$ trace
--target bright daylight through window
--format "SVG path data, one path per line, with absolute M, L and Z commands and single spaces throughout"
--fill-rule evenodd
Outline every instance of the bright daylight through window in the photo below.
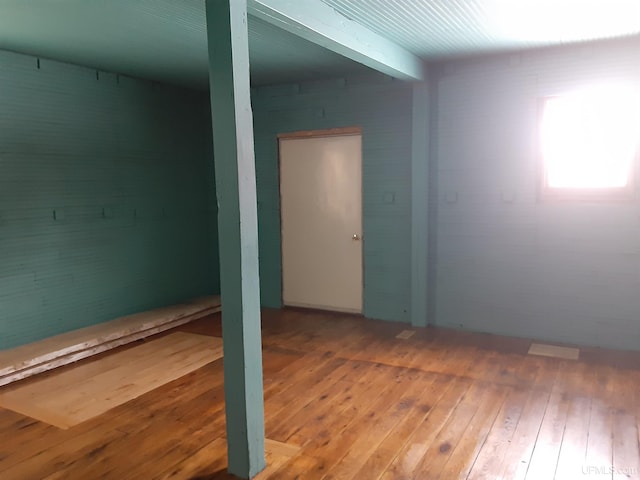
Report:
M 635 160 L 640 142 L 640 91 L 619 87 L 594 89 L 563 96 L 549 97 L 544 100 L 541 124 L 541 144 L 543 168 L 542 195 L 548 198 L 589 200 L 623 198 L 631 193 Z

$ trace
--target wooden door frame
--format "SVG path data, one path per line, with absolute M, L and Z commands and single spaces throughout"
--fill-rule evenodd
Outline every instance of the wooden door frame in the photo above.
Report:
M 359 135 L 361 138 L 361 166 L 360 170 L 361 182 L 361 190 L 360 194 L 361 202 L 360 223 L 361 241 L 361 257 L 362 275 L 361 280 L 362 286 L 361 311 L 358 315 L 364 316 L 365 304 L 365 268 L 364 245 L 365 238 L 364 227 L 364 203 L 363 192 L 364 188 L 363 175 L 364 156 L 363 153 L 363 135 L 361 126 L 349 126 L 326 129 L 308 130 L 304 130 L 289 132 L 277 133 L 278 169 L 279 218 L 280 236 L 280 269 L 281 273 L 280 284 L 280 293 L 281 303 L 283 307 L 287 306 L 284 300 L 284 272 L 283 261 L 284 257 L 283 246 L 282 217 L 281 169 L 281 162 L 280 141 L 294 139 L 306 139 L 339 136 L 352 136 Z

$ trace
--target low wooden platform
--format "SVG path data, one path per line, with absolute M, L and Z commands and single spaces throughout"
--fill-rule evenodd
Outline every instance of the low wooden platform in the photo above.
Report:
M 221 307 L 219 296 L 207 296 L 185 303 L 126 316 L 107 322 L 69 332 L 9 350 L 0 351 L 0 386 L 77 361 L 173 328 L 220 311 Z
M 67 429 L 95 417 L 187 374 L 223 356 L 222 338 L 183 332 L 175 332 L 85 363 L 76 364 L 73 368 L 54 372 L 50 375 L 35 378 L 28 382 L 21 382 L 0 389 L 0 408 L 5 408 L 63 429 Z

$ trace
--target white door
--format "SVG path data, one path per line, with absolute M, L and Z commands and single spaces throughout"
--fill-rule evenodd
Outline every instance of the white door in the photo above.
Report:
M 361 313 L 363 292 L 362 245 L 362 159 L 360 135 L 341 135 L 307 138 L 280 138 L 280 174 L 283 284 L 283 300 L 285 305 L 307 307 L 346 312 Z

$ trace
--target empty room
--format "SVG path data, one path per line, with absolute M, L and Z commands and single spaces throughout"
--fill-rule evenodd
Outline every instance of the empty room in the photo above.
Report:
M 413 480 L 446 479 L 640 479 L 640 3 L 636 0 L 0 0 L 0 480 L 108 479 Z

